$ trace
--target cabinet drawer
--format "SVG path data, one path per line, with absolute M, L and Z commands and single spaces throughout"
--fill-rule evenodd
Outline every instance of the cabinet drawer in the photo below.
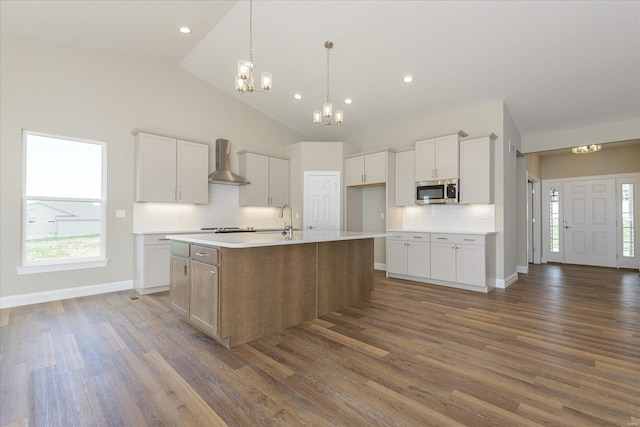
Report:
M 151 234 L 147 235 L 143 235 L 143 243 L 146 247 L 148 245 L 169 244 L 170 240 L 166 237 L 166 234 Z
M 391 240 L 414 241 L 430 242 L 430 233 L 408 232 L 389 232 L 386 239 Z
M 406 240 L 410 241 L 414 241 L 429 242 L 430 240 L 430 234 L 428 233 L 406 233 Z
M 199 262 L 207 264 L 216 265 L 218 264 L 218 249 L 211 247 L 196 245 L 191 244 L 191 259 L 196 260 Z
M 431 242 L 454 243 L 460 244 L 483 245 L 485 244 L 485 235 L 465 234 L 431 234 Z

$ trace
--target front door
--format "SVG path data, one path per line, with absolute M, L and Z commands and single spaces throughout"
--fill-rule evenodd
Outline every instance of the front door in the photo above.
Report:
M 304 171 L 304 197 L 303 226 L 304 230 L 333 231 L 338 231 L 340 228 L 340 172 L 314 172 Z
M 600 179 L 598 180 L 590 180 L 565 182 L 563 186 L 563 201 L 564 219 L 561 230 L 564 234 L 565 250 L 565 263 L 612 267 L 616 267 L 616 234 L 615 179 Z

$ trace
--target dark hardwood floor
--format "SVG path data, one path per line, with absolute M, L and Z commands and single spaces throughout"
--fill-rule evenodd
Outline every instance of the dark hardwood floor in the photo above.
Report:
M 136 297 L 133 291 L 122 292 L 0 310 L 0 425 L 69 426 L 192 426 L 278 426 L 283 425 L 350 426 L 503 425 L 640 426 L 640 279 L 636 271 L 548 264 L 534 267 L 510 288 L 484 294 L 388 279 L 378 273 L 372 300 L 365 305 L 332 314 L 229 351 L 187 324 L 169 309 L 167 293 Z

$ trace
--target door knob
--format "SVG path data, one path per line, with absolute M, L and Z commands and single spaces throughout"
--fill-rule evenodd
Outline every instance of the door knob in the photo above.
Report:
M 567 226 L 563 227 L 566 229 L 573 228 L 571 226 Z
M 313 226 L 309 226 L 308 229 L 313 229 L 314 227 Z

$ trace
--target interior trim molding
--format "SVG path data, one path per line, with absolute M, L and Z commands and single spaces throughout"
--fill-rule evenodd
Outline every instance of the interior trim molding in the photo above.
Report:
M 528 274 L 529 270 L 529 266 L 527 265 L 525 266 L 517 266 L 516 273 Z
M 377 270 L 386 271 L 386 264 L 384 263 L 378 263 L 374 262 L 374 269 Z
M 67 299 L 100 294 L 119 291 L 133 289 L 133 280 L 123 281 L 69 288 L 52 290 L 52 291 L 37 292 L 10 296 L 0 297 L 0 308 L 7 308 L 47 302 Z
M 515 272 L 503 280 L 501 279 L 496 279 L 496 288 L 505 289 L 518 280 L 518 272 Z

